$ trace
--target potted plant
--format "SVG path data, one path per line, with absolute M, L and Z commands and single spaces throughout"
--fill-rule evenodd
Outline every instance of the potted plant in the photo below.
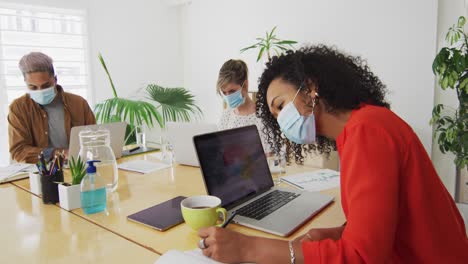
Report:
M 144 91 L 144 95 L 150 102 L 142 100 L 135 100 L 119 97 L 106 64 L 101 54 L 98 55 L 99 59 L 108 77 L 114 97 L 106 100 L 96 105 L 95 110 L 97 123 L 104 123 L 126 121 L 129 125 L 126 135 L 125 144 L 131 144 L 135 142 L 135 131 L 136 127 L 145 125 L 151 129 L 154 125 L 154 119 L 162 129 L 166 121 L 190 121 L 194 116 L 196 117 L 202 114 L 200 108 L 195 104 L 194 97 L 189 91 L 183 88 L 165 88 L 155 84 L 149 84 Z M 158 103 L 154 106 L 152 102 Z
M 76 161 L 73 157 L 69 161 L 69 166 L 72 179 L 71 184 L 67 183 L 63 183 L 58 185 L 59 189 L 59 198 L 60 206 L 68 211 L 76 209 L 81 207 L 80 190 L 80 185 L 81 181 L 86 174 L 86 164 L 79 156 Z
M 462 15 L 455 25 L 451 26 L 446 36 L 448 46 L 441 49 L 435 58 L 432 67 L 434 73 L 442 90 L 451 89 L 455 90 L 458 101 L 458 106 L 455 110 L 440 104 L 434 106 L 430 123 L 434 125 L 434 136 L 437 140 L 440 149 L 442 153 L 450 152 L 455 154 L 456 176 L 456 181 L 455 200 L 460 201 L 461 197 L 459 189 L 461 174 L 467 172 L 468 156 L 468 34 L 464 31 L 464 27 L 466 20 Z
M 293 45 L 298 43 L 297 41 L 289 40 L 281 40 L 276 37 L 275 33 L 277 26 L 275 26 L 270 32 L 266 32 L 265 38 L 260 37 L 256 38 L 257 42 L 250 46 L 244 48 L 239 51 L 242 53 L 251 49 L 258 49 L 259 51 L 257 58 L 257 62 L 261 60 L 264 54 L 267 54 L 268 61 L 271 60 L 271 54 L 273 50 L 277 56 L 283 52 L 294 48 Z

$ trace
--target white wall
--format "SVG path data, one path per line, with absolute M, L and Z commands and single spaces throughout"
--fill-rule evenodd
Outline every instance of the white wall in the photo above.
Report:
M 206 119 L 211 122 L 216 122 L 220 115 L 222 107 L 221 99 L 215 95 L 215 85 L 218 71 L 223 62 L 230 58 L 240 58 L 246 60 L 251 70 L 250 78 L 251 90 L 255 88 L 262 67 L 255 63 L 255 52 L 240 54 L 240 49 L 254 42 L 255 38 L 276 25 L 278 26 L 278 37 L 297 40 L 301 43 L 319 43 L 334 44 L 344 51 L 367 58 L 372 70 L 380 77 L 390 90 L 389 98 L 392 105 L 392 109 L 410 124 L 419 136 L 430 154 L 431 148 L 431 139 L 432 131 L 429 123 L 433 102 L 434 78 L 431 69 L 432 59 L 435 55 L 436 45 L 437 0 L 399 1 L 385 1 L 365 0 L 361 1 L 301 0 L 290 1 L 278 0 L 239 0 L 235 1 L 223 0 L 192 0 L 191 4 L 182 7 L 182 22 L 184 62 L 184 85 L 193 91 L 198 97 Z
M 465 3 L 468 1 L 460 0 L 439 0 L 438 15 L 437 40 L 437 51 L 448 44 L 445 41 L 445 36 L 450 26 L 457 22 L 458 17 L 462 15 L 467 16 L 468 14 Z M 436 141 L 434 141 L 434 146 L 432 150 L 432 160 L 440 177 L 449 191 L 453 194 L 455 189 L 455 167 L 454 162 L 455 156 L 450 153 L 442 154 Z M 444 92 L 436 82 L 434 93 L 434 104 L 442 103 L 443 104 L 454 108 L 458 107 L 458 100 L 454 90 L 449 89 Z
M 98 61 L 97 56 L 98 52 L 102 53 L 120 96 L 131 96 L 136 89 L 144 87 L 148 83 L 152 82 L 171 87 L 183 85 L 182 61 L 179 28 L 179 10 L 175 7 L 170 7 L 162 1 L 147 1 L 143 0 L 123 1 L 101 0 L 97 1 L 89 1 L 88 9 L 89 21 L 89 34 L 91 42 L 92 68 L 94 81 L 93 86 L 96 94 L 96 103 L 111 96 L 109 83 L 104 71 Z

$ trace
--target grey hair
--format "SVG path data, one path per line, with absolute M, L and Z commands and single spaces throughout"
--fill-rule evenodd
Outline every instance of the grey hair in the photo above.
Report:
M 24 55 L 19 62 L 19 67 L 23 75 L 24 76 L 29 73 L 40 72 L 48 72 L 51 76 L 55 75 L 52 58 L 45 54 L 40 52 L 31 52 L 31 53 Z

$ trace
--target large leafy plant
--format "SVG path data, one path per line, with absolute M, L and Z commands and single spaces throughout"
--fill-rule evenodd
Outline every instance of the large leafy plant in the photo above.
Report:
M 244 48 L 240 50 L 242 53 L 248 50 L 253 49 L 258 49 L 257 62 L 261 60 L 265 53 L 267 56 L 267 60 L 271 60 L 272 51 L 279 55 L 285 51 L 295 48 L 292 46 L 297 43 L 297 41 L 291 40 L 284 40 L 278 39 L 275 33 L 277 27 L 276 26 L 269 32 L 267 31 L 264 38 L 260 37 L 256 38 L 257 42 L 250 46 Z
M 126 135 L 125 144 L 135 143 L 135 138 L 134 134 L 136 126 L 146 125 L 151 129 L 156 123 L 163 129 L 167 121 L 188 121 L 201 115 L 201 109 L 195 104 L 194 97 L 190 92 L 183 88 L 166 88 L 153 84 L 149 84 L 144 91 L 144 96 L 147 100 L 136 100 L 119 97 L 108 69 L 104 60 L 101 54 L 99 54 L 99 59 L 108 77 L 114 97 L 106 100 L 96 105 L 95 109 L 97 122 L 100 123 L 106 123 L 124 121 L 129 124 Z M 148 100 L 157 103 L 157 105 L 147 101 Z
M 435 135 L 440 149 L 442 153 L 451 152 L 455 155 L 455 163 L 458 169 L 463 168 L 468 165 L 468 38 L 467 34 L 464 30 L 464 26 L 466 21 L 465 17 L 460 17 L 457 23 L 450 28 L 446 36 L 448 46 L 441 49 L 435 58 L 432 67 L 433 71 L 437 78 L 441 88 L 445 91 L 447 88 L 455 90 L 459 104 L 455 110 L 441 104 L 436 105 L 433 109 L 431 122 L 435 127 Z

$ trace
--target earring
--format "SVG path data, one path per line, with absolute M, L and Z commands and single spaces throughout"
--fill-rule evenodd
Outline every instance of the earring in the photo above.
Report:
M 317 92 L 315 92 L 315 96 L 312 100 L 312 111 L 314 111 L 316 106 L 317 105 L 319 100 L 319 96 Z

